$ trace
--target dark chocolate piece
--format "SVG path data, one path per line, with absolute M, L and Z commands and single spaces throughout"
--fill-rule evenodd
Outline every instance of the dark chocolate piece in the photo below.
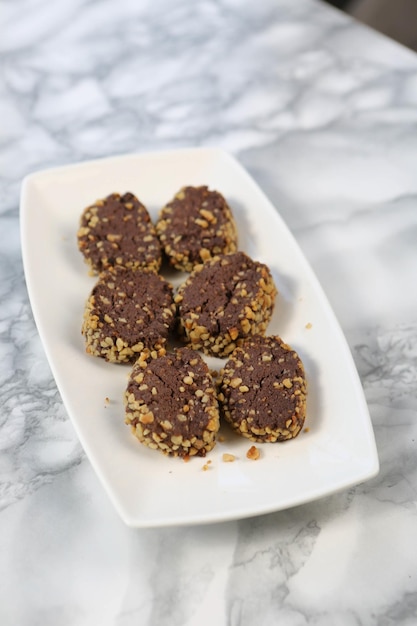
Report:
M 104 199 L 98 200 L 92 205 L 86 208 L 81 216 L 80 227 L 77 234 L 79 248 L 94 275 L 110 267 L 121 266 L 132 269 L 141 269 L 153 271 L 158 271 L 161 265 L 162 255 L 161 247 L 148 212 L 144 205 L 131 193 L 120 194 L 114 193 Z
M 273 312 L 277 291 L 270 272 L 267 266 L 251 259 L 241 251 L 232 254 L 216 257 L 202 264 L 198 265 L 179 289 L 174 299 L 178 306 L 180 331 L 185 339 L 194 349 L 202 350 L 207 354 L 221 357 L 227 355 L 235 349 L 245 337 L 259 333 L 264 334 Z
M 304 424 L 306 409 L 306 382 L 303 364 L 297 353 L 277 336 L 264 337 L 256 336 L 246 340 L 242 345 L 233 352 L 219 376 L 219 400 L 223 415 L 238 433 L 254 441 L 261 442 L 273 442 L 291 439 L 297 436 Z
M 126 415 L 126 423 L 132 426 L 132 432 L 142 443 L 153 449 L 158 449 L 168 455 L 184 457 L 195 456 L 204 456 L 213 448 L 219 427 L 219 412 L 215 386 L 207 365 L 198 353 L 188 348 L 176 348 L 174 352 L 148 362 L 137 363 L 133 368 L 125 393 Z
M 86 340 L 86 351 L 90 354 L 104 358 L 112 362 L 130 362 L 139 358 L 144 359 L 164 354 L 167 338 L 175 323 L 175 309 L 172 286 L 161 276 L 152 272 L 128 270 L 121 267 L 112 268 L 101 274 L 86 304 L 82 332 Z
M 194 187 L 188 186 L 181 189 L 167 205 L 161 209 L 158 221 L 156 223 L 156 230 L 163 248 L 171 266 L 179 270 L 190 271 L 198 264 L 216 255 L 234 252 L 237 248 L 237 234 L 232 212 L 225 199 L 219 192 L 209 190 L 207 186 Z

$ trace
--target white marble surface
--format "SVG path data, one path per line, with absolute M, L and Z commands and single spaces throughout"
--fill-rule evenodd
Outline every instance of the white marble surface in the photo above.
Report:
M 180 0 L 176 1 L 18 0 L 2 3 L 0 50 L 0 329 L 0 452 L 0 622 L 1 626 L 72 625 L 241 626 L 385 626 L 417 624 L 417 106 L 417 56 L 314 0 Z M 235 154 L 259 183 L 285 219 L 320 279 L 347 337 L 363 383 L 376 436 L 381 467 L 378 477 L 347 491 L 298 508 L 257 518 L 210 526 L 137 531 L 124 527 L 110 504 L 80 446 L 63 407 L 36 332 L 25 288 L 19 244 L 18 204 L 22 178 L 33 170 L 111 154 L 198 145 L 219 146 Z

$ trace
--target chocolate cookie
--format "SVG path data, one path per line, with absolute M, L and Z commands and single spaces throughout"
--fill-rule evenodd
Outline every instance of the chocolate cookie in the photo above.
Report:
M 148 212 L 144 205 L 131 193 L 120 194 L 114 193 L 104 199 L 98 200 L 92 205 L 86 208 L 81 216 L 80 225 L 77 235 L 79 248 L 94 274 L 113 266 L 122 266 L 128 268 L 158 271 L 161 265 L 162 253 L 160 244 Z
M 171 266 L 179 270 L 190 271 L 198 264 L 216 255 L 234 252 L 237 248 L 237 232 L 231 210 L 223 196 L 219 192 L 209 190 L 207 186 L 194 187 L 188 186 L 182 188 L 168 204 L 162 208 L 156 226 L 156 230 L 163 248 Z
M 206 354 L 223 357 L 231 353 L 244 338 L 258 333 L 264 334 L 273 312 L 277 291 L 270 272 L 267 266 L 250 258 L 241 251 L 232 254 L 213 258 L 203 264 L 198 265 L 179 289 L 175 297 L 179 315 L 180 331 L 184 338 L 195 350 L 203 350 Z
M 175 320 L 175 309 L 172 286 L 158 274 L 139 270 L 133 271 L 121 267 L 111 268 L 101 274 L 86 304 L 82 332 L 85 337 L 87 353 L 101 357 L 111 362 L 130 362 L 139 358 L 144 359 L 165 353 L 165 346 L 169 332 L 173 328 Z
M 126 415 L 126 423 L 131 425 L 133 434 L 144 444 L 151 448 L 160 450 L 165 454 L 182 457 L 203 456 L 213 448 L 219 427 L 219 412 L 215 386 L 206 363 L 199 354 L 188 348 L 177 348 L 173 352 L 144 364 L 134 366 L 125 393 Z
M 306 383 L 303 365 L 297 353 L 277 336 L 266 337 L 256 336 L 248 339 L 232 353 L 219 377 L 219 400 L 223 415 L 238 433 L 254 441 L 261 442 L 273 442 L 291 439 L 297 436 L 304 424 L 306 408 Z

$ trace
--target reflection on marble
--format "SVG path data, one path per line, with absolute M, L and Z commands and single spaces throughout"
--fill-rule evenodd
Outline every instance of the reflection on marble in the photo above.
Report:
M 387 626 L 417 624 L 417 460 L 417 299 L 415 292 L 417 269 L 417 56 L 314 0 L 237 0 L 69 1 L 21 0 L 3 3 L 0 84 L 0 261 L 1 327 L 0 496 L 0 623 L 6 625 L 190 625 Z M 211 526 L 135 531 L 123 526 L 101 488 L 69 422 L 38 339 L 26 293 L 19 247 L 18 203 L 21 179 L 32 170 L 112 154 L 196 145 L 218 146 L 234 152 L 262 187 L 289 225 L 319 278 L 347 336 L 366 393 L 382 465 L 379 477 L 344 492 L 291 510 L 262 517 Z

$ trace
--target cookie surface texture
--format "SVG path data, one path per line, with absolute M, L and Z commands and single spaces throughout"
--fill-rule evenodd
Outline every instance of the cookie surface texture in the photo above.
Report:
M 235 350 L 220 374 L 219 398 L 222 414 L 238 433 L 254 441 L 261 442 L 272 442 L 288 440 L 297 436 L 303 427 L 306 413 L 306 382 L 303 364 L 297 353 L 277 336 L 264 337 L 256 336 L 245 341 L 243 345 Z
M 103 358 L 110 362 L 123 363 L 131 362 L 139 358 L 144 359 L 165 353 L 165 347 L 168 336 L 175 323 L 175 309 L 172 286 L 161 276 L 152 272 L 136 271 L 118 267 L 102 272 L 86 303 L 82 331 L 85 338 L 87 353 Z
M 216 255 L 234 252 L 237 248 L 237 232 L 232 212 L 225 199 L 219 192 L 210 190 L 206 186 L 194 187 L 188 186 L 182 188 L 168 204 L 162 208 L 156 226 L 156 231 L 169 262 L 171 266 L 177 269 L 189 272 L 198 264 Z
M 178 308 L 180 328 L 183 337 L 195 350 L 201 350 L 207 354 L 221 357 L 228 356 L 246 337 L 256 334 L 264 334 L 273 312 L 277 291 L 269 268 L 264 264 L 253 260 L 241 251 L 231 254 L 217 257 L 197 266 L 178 290 L 175 299 Z
M 78 246 L 94 275 L 110 267 L 119 266 L 135 269 L 139 268 L 152 271 L 158 271 L 161 265 L 162 255 L 161 247 L 148 212 L 144 205 L 131 193 L 120 194 L 114 193 L 88 207 L 83 211 L 80 221 L 80 227 L 77 234 Z
M 219 426 L 219 410 L 216 389 L 207 365 L 199 354 L 188 348 L 177 348 L 173 352 L 144 364 L 142 368 L 136 364 L 133 368 L 125 393 L 126 423 L 131 425 L 133 434 L 138 438 L 140 442 L 167 455 L 183 457 L 203 456 L 214 447 Z

